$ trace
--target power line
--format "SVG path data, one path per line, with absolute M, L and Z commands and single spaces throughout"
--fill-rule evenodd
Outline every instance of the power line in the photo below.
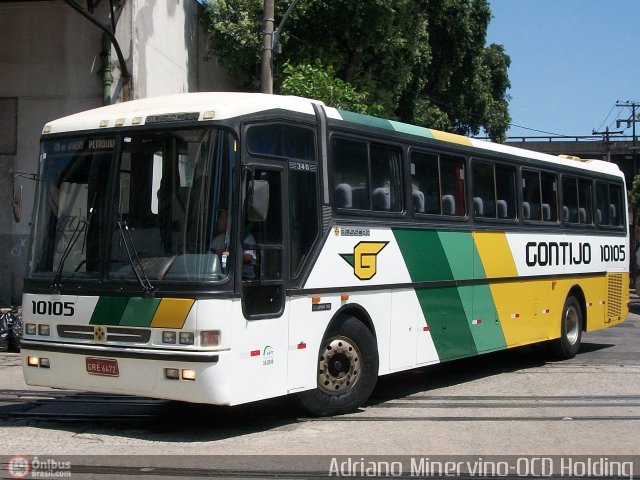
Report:
M 556 133 L 545 131 L 540 130 L 515 124 L 510 123 L 509 126 L 523 129 L 549 135 L 559 136 L 563 137 L 568 135 Z
M 615 107 L 615 105 L 613 105 L 605 118 L 601 124 L 596 130 L 600 131 L 609 118 Z M 611 126 L 610 124 L 609 127 Z

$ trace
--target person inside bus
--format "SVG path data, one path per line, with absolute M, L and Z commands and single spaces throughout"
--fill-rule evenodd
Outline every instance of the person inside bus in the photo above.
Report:
M 210 250 L 220 256 L 222 266 L 226 271 L 226 262 L 229 255 L 227 241 L 228 210 L 224 208 L 219 210 L 217 221 L 217 234 L 212 241 L 210 245 Z M 255 250 L 243 250 L 243 269 L 242 278 L 246 280 L 251 280 L 255 279 L 255 270 L 256 254 Z M 243 240 L 243 245 L 251 245 L 255 244 L 255 238 L 249 233 L 245 233 Z

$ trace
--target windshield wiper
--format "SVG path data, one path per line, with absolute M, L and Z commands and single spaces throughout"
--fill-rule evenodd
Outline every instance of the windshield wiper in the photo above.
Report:
M 149 280 L 144 270 L 143 266 L 132 238 L 128 226 L 124 223 L 118 220 L 117 225 L 122 237 L 127 254 L 134 273 L 143 290 L 145 295 L 153 295 L 156 289 Z M 130 242 L 135 258 L 135 263 L 128 245 Z M 138 272 L 136 264 L 139 266 L 142 276 Z
M 69 242 L 65 248 L 59 262 L 57 270 L 53 280 L 51 286 L 53 293 L 60 294 L 61 282 L 64 265 L 75 244 L 84 230 L 85 230 L 87 226 L 87 222 L 83 220 L 80 220 L 77 225 L 71 237 Z

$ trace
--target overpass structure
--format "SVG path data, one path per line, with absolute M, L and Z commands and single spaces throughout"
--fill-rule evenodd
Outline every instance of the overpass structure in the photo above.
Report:
M 512 146 L 555 155 L 571 155 L 586 159 L 596 159 L 609 161 L 617 164 L 624 173 L 629 187 L 635 172 L 638 172 L 638 163 L 640 159 L 640 145 L 635 137 L 629 136 L 610 136 L 605 139 L 601 136 L 535 136 L 509 137 L 505 144 Z

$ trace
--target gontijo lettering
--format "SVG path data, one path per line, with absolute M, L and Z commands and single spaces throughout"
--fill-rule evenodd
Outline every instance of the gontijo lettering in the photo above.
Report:
M 591 245 L 588 243 L 576 242 L 528 242 L 526 245 L 526 262 L 528 266 L 556 266 L 588 264 L 591 263 Z

